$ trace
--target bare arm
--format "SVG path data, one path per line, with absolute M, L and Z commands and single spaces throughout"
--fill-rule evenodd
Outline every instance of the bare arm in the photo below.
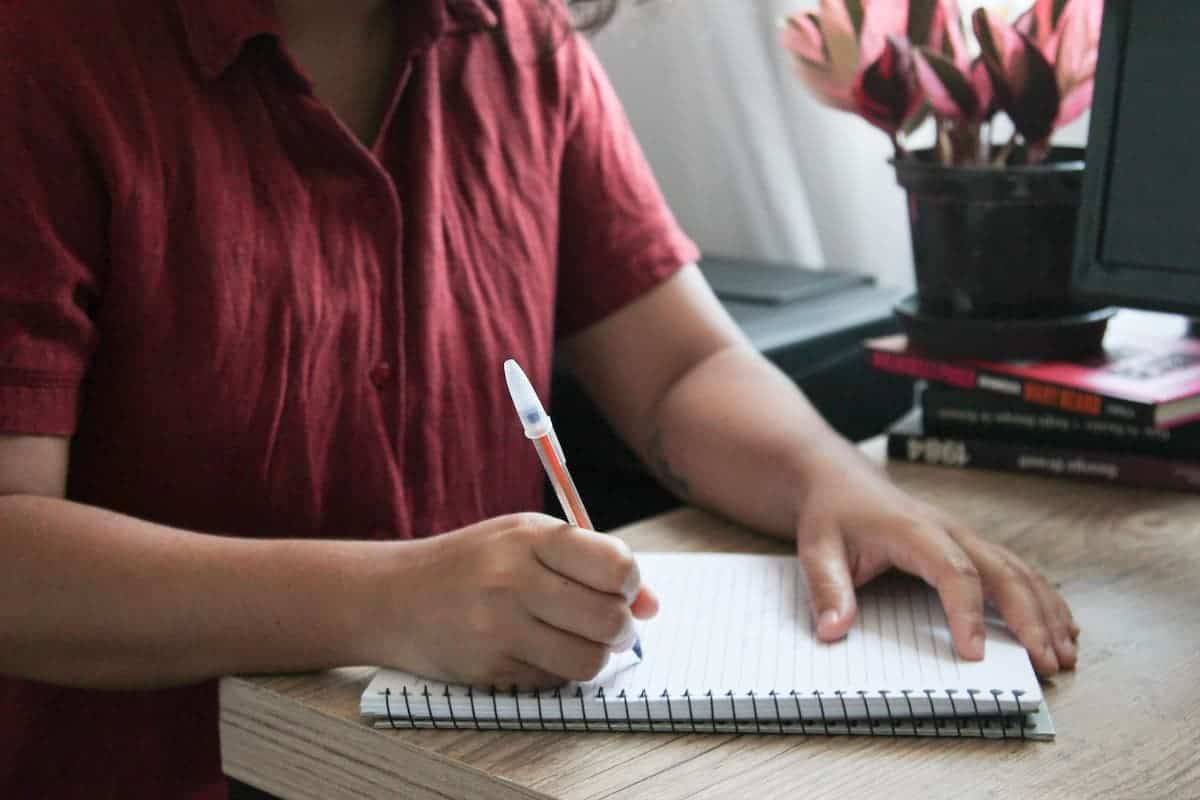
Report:
M 787 538 L 794 537 L 799 488 L 804 486 L 807 469 L 835 451 L 852 449 L 831 430 L 794 385 L 756 352 L 714 297 L 695 268 L 690 266 L 675 278 L 568 343 L 565 348 L 570 365 L 620 433 L 668 488 L 687 501 L 713 509 L 762 531 Z
M 6 565 L 0 593 L 0 673 L 60 683 L 104 687 L 143 687 L 184 683 L 235 671 L 317 668 L 350 661 L 361 648 L 354 634 L 363 628 L 354 615 L 379 545 L 350 542 L 259 541 L 188 533 L 64 500 L 69 441 L 60 438 L 0 436 L 0 562 Z
M 62 499 L 69 457 L 66 439 L 0 436 L 0 674 L 76 686 L 107 688 L 146 688 L 183 684 L 231 673 L 302 671 L 351 664 L 398 666 L 433 677 L 485 685 L 547 686 L 594 677 L 612 650 L 628 649 L 634 638 L 633 617 L 653 616 L 657 602 L 640 582 L 635 562 L 619 539 L 567 528 L 558 520 L 534 514 L 502 516 L 430 539 L 395 542 L 244 539 L 187 532 Z
M 855 588 L 893 566 L 919 576 L 937 589 L 945 606 L 957 650 L 966 658 L 979 658 L 984 650 L 983 603 L 994 602 L 1044 675 L 1075 665 L 1077 628 L 1064 601 L 1041 577 L 1010 552 L 979 537 L 959 521 L 903 492 L 826 424 L 795 386 L 748 344 L 692 265 L 670 280 L 574 338 L 565 346 L 571 365 L 621 435 L 683 500 L 711 508 L 764 532 L 795 539 L 821 637 L 831 640 L 846 634 L 856 614 Z

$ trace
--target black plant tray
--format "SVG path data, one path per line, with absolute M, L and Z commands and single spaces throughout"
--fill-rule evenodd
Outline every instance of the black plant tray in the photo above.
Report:
M 1029 318 L 957 318 L 936 316 L 920 311 L 915 295 L 910 295 L 895 305 L 894 312 L 911 346 L 932 355 L 948 358 L 971 358 L 993 360 L 1064 360 L 1093 354 L 1100 350 L 1108 321 L 1117 311 L 1111 307 L 1081 309 L 1063 314 Z

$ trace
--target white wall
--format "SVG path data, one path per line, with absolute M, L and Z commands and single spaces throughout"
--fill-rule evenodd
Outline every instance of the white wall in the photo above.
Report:
M 887 161 L 892 150 L 886 136 L 859 118 L 818 104 L 795 76 L 787 53 L 778 42 L 778 24 L 785 15 L 818 4 L 813 0 L 650 0 L 627 3 L 611 26 L 593 38 L 594 45 L 618 91 L 669 202 L 685 228 L 706 252 L 858 270 L 872 274 L 888 285 L 911 285 L 911 255 L 904 196 Z M 1062 142 L 1082 143 L 1086 135 L 1086 119 L 1062 134 Z

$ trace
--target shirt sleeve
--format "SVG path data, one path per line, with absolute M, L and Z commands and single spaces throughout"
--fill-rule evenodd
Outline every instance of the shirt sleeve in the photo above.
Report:
M 6 110 L 4 125 L 0 125 L 0 276 L 0 433 L 71 435 L 75 430 L 80 386 L 95 345 L 96 331 L 90 311 L 96 304 L 98 289 L 97 273 L 104 249 L 105 214 L 98 172 L 88 155 L 76 116 L 66 111 L 65 96 L 75 88 L 60 80 L 46 80 L 42 70 L 11 51 L 0 56 L 0 107 Z
M 665 201 L 617 97 L 594 52 L 583 37 L 575 34 L 564 43 L 568 115 L 560 185 L 559 253 L 556 334 L 561 338 L 579 331 L 615 311 L 698 258 L 698 249 L 680 228 Z

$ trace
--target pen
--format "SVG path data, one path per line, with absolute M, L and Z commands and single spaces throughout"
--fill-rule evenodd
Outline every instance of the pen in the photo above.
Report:
M 522 423 L 526 437 L 532 441 L 565 515 L 571 525 L 588 530 L 595 530 L 587 513 L 577 489 L 566 466 L 566 460 L 550 419 L 523 370 L 512 358 L 504 362 L 505 378 L 510 395 Z M 643 658 L 640 638 L 635 640 L 632 650 L 638 658 Z

